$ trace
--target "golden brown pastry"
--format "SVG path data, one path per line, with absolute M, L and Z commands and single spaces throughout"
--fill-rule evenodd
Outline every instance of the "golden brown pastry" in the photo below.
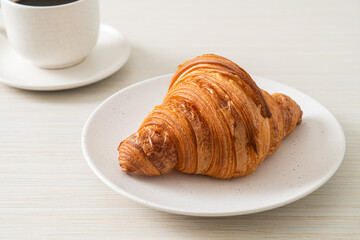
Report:
M 168 173 L 174 168 L 185 173 L 206 175 L 218 178 L 229 178 L 250 175 L 263 162 L 264 158 L 274 153 L 280 145 L 283 138 L 289 135 L 301 121 L 302 112 L 299 106 L 288 96 L 277 93 L 271 95 L 260 89 L 245 70 L 229 60 L 219 56 L 209 54 L 192 59 L 179 66 L 171 80 L 169 89 L 161 105 L 155 107 L 153 111 L 146 117 L 138 131 L 121 142 L 118 148 L 120 165 L 123 171 L 128 173 L 135 172 L 144 175 L 155 176 Z

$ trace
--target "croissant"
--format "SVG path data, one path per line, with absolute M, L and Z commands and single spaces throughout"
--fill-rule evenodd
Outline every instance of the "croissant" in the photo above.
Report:
M 212 54 L 207 54 L 190 60 L 179 66 L 170 83 L 168 91 L 161 105 L 155 107 L 151 113 L 145 118 L 138 131 L 121 142 L 118 148 L 120 166 L 125 173 L 135 172 L 142 175 L 155 176 L 169 173 L 173 168 L 185 173 L 206 175 L 222 179 L 250 175 L 261 164 L 266 157 L 274 153 L 280 145 L 282 140 L 290 134 L 301 121 L 302 112 L 298 104 L 289 97 L 283 94 L 277 93 L 271 95 L 258 87 L 247 72 L 228 59 Z

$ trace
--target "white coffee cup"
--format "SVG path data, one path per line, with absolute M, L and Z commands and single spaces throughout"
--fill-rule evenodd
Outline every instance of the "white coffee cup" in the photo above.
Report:
M 1 0 L 1 10 L 3 14 L 4 22 L 6 33 L 11 45 L 17 52 L 36 66 L 43 68 L 55 69 L 72 66 L 80 62 L 88 55 L 89 55 L 96 44 L 99 31 L 99 4 L 98 0 L 79 0 L 65 4 L 49 6 L 33 6 L 25 5 L 9 0 Z

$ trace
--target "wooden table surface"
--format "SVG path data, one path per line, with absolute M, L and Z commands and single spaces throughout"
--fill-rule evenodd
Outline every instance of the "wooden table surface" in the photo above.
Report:
M 309 1 L 252 1 L 248 0 L 236 1 L 164 1 L 157 0 L 151 1 L 141 0 L 127 1 L 101 0 L 101 22 L 114 26 L 126 34 L 132 44 L 132 53 L 127 64 L 112 76 L 98 83 L 77 89 L 53 92 L 40 92 L 26 91 L 0 85 L 0 239 L 241 239 L 268 239 L 360 239 L 360 1 Z M 232 59 L 252 74 L 264 76 L 299 89 L 311 96 L 330 110 L 339 121 L 345 133 L 347 145 L 345 157 L 341 166 L 334 176 L 321 188 L 304 198 L 281 208 L 249 215 L 220 218 L 205 218 L 174 215 L 147 208 L 116 193 L 101 182 L 90 169 L 82 154 L 80 141 L 83 125 L 95 107 L 110 95 L 129 85 L 151 77 L 175 71 L 179 63 L 204 53 L 215 53 Z

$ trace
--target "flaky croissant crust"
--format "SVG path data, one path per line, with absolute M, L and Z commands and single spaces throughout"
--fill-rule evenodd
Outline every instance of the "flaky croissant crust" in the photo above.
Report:
M 169 89 L 161 105 L 155 107 L 153 111 L 147 116 L 137 132 L 120 143 L 119 148 L 119 163 L 124 172 L 136 172 L 140 174 L 154 176 L 168 173 L 174 168 L 185 173 L 206 175 L 218 178 L 229 178 L 250 175 L 262 163 L 265 157 L 274 153 L 281 143 L 282 139 L 289 135 L 301 121 L 302 112 L 299 106 L 288 96 L 276 93 L 271 95 L 259 88 L 247 72 L 226 58 L 211 54 L 207 54 L 188 61 L 179 66 L 170 83 Z

